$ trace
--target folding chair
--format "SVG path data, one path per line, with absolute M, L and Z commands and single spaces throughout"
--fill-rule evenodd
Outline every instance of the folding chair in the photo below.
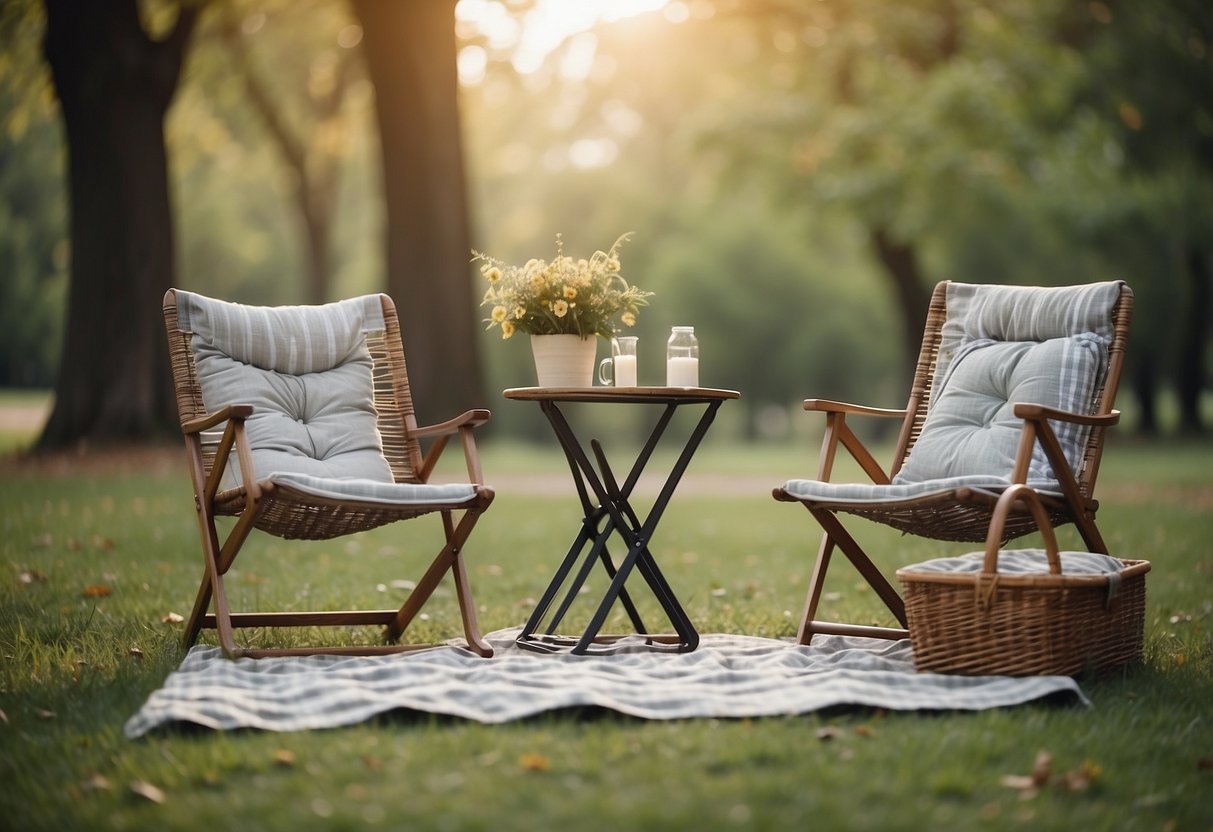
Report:
M 794 479 L 773 490 L 774 499 L 802 504 L 824 529 L 798 632 L 798 642 L 807 645 L 814 633 L 904 638 L 907 634 L 903 599 L 841 521 L 840 515 L 856 515 L 920 537 L 947 541 L 984 542 L 999 495 L 1013 483 L 1024 483 L 1035 491 L 1054 526 L 1073 522 L 1091 552 L 1109 553 L 1095 522 L 1098 503 L 1093 497 L 1107 428 L 1117 423 L 1120 414 L 1112 409 L 1121 373 L 1132 310 L 1132 291 L 1121 281 L 1067 287 L 1014 287 L 942 282 L 933 292 L 908 404 L 904 409 L 875 408 L 816 399 L 805 400 L 804 410 L 825 413 L 826 425 L 815 479 Z M 901 627 L 862 626 L 815 619 L 834 547 L 841 550 L 892 613 Z M 886 472 L 846 421 L 861 416 L 901 419 L 901 428 L 891 467 Z M 853 456 L 871 483 L 836 483 L 829 481 L 839 444 Z M 1021 506 L 1006 519 L 1003 543 L 1038 530 L 1032 514 Z
M 179 290 L 166 292 L 163 309 L 180 420 L 188 456 L 205 569 L 182 642 L 192 646 L 202 628 L 214 628 L 227 656 L 390 653 L 430 646 L 397 642 L 449 570 L 452 574 L 468 648 L 484 657 L 493 649 L 480 637 L 463 554 L 464 543 L 495 495 L 483 482 L 472 430 L 489 419 L 488 410 L 472 410 L 441 424 L 417 427 L 395 307 L 387 295 L 370 295 L 318 306 L 256 307 L 226 302 Z M 254 527 L 284 539 L 330 539 L 433 513 L 440 515 L 445 542 L 400 609 L 384 610 L 231 612 L 225 577 Z M 385 644 L 300 647 L 251 647 L 237 644 L 233 631 L 243 628 L 380 626 L 385 626 Z M 462 440 L 468 483 L 429 484 L 435 464 L 452 435 Z M 215 521 L 218 516 L 236 517 L 222 543 Z M 423 456 L 420 440 L 432 443 Z

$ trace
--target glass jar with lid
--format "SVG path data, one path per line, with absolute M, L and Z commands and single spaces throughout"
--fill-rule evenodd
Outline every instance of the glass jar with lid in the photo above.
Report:
M 673 326 L 667 345 L 667 387 L 699 387 L 699 346 L 692 326 Z

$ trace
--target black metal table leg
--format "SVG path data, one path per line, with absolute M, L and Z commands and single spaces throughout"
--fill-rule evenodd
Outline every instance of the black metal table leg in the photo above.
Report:
M 616 600 L 622 603 L 637 634 L 648 638 L 649 643 L 670 642 L 674 637 L 649 634 L 625 587 L 633 570 L 638 570 L 677 634 L 671 645 L 681 652 L 696 649 L 700 637 L 660 568 L 649 544 L 676 488 L 724 400 L 739 397 L 735 392 L 694 388 L 636 388 L 619 390 L 604 388 L 547 390 L 532 388 L 506 391 L 507 397 L 538 401 L 566 456 L 582 508 L 582 526 L 518 638 L 519 645 L 551 651 L 573 640 L 552 636 L 598 560 L 611 580 L 583 634 L 571 649 L 574 654 L 584 654 L 597 639 Z M 557 404 L 563 402 L 614 401 L 665 405 L 621 487 L 599 440 L 590 440 L 593 462 Z M 679 405 L 702 404 L 706 406 L 645 518 L 641 518 L 630 501 L 632 493 Z M 571 573 L 572 581 L 543 635 L 535 635 Z M 617 566 L 606 546 L 611 536 L 618 536 L 628 549 Z

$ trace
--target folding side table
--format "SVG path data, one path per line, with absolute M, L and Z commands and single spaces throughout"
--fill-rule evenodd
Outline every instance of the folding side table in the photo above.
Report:
M 571 653 L 584 655 L 592 643 L 612 641 L 619 637 L 598 635 L 614 603 L 620 600 L 638 634 L 646 636 L 650 645 L 665 645 L 684 653 L 698 647 L 698 634 L 664 576 L 648 545 L 679 481 L 724 401 L 741 398 L 737 391 L 703 388 L 636 387 L 546 388 L 509 388 L 503 392 L 507 399 L 537 402 L 549 421 L 567 458 L 584 515 L 577 535 L 518 638 L 519 646 L 550 652 L 572 645 Z M 658 405 L 663 409 L 621 486 L 597 438 L 589 440 L 589 454 L 559 407 L 565 403 L 626 404 Z M 647 515 L 642 519 L 631 504 L 630 496 L 678 408 L 696 405 L 704 408 Z M 597 562 L 601 562 L 612 580 L 585 632 L 575 641 L 556 635 L 556 629 Z M 624 586 L 634 568 L 640 573 L 672 625 L 675 635 L 660 635 L 649 633 Z M 577 561 L 582 560 L 561 602 L 542 633 L 536 633 Z M 614 535 L 628 548 L 626 554 L 616 566 L 606 546 Z

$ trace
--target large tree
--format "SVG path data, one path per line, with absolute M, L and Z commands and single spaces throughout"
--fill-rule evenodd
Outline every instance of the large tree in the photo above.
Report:
M 386 208 L 387 286 L 398 308 L 412 387 L 423 421 L 438 421 L 484 401 L 476 348 L 475 299 L 472 292 L 469 221 L 458 102 L 454 0 L 402 2 L 395 0 L 353 0 L 353 6 L 363 26 L 366 61 L 375 90 L 381 147 Z
M 141 19 L 137 0 L 80 1 L 45 0 L 47 22 L 44 46 L 66 128 L 70 201 L 71 273 L 65 341 L 55 391 L 55 405 L 38 443 L 43 451 L 86 441 L 101 443 L 146 438 L 171 426 L 175 413 L 160 314 L 160 298 L 174 280 L 174 252 L 163 123 L 178 82 L 183 57 L 199 9 L 194 5 L 183 5 L 175 23 L 159 40 L 150 36 Z

